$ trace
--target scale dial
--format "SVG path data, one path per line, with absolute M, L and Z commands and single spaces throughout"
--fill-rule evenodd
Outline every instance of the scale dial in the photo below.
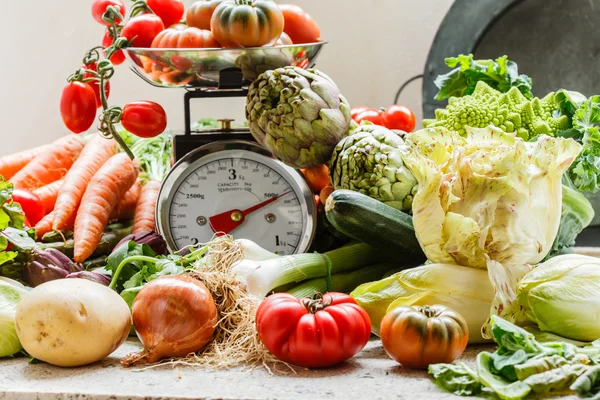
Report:
M 236 238 L 250 239 L 267 250 L 283 255 L 305 252 L 310 245 L 315 232 L 317 211 L 313 194 L 301 174 L 272 157 L 268 151 L 253 143 L 241 141 L 226 141 L 206 145 L 188 154 L 173 167 L 162 186 L 157 205 L 157 224 L 160 232 L 165 238 L 171 250 L 176 251 L 185 247 L 209 242 L 217 232 L 227 233 Z

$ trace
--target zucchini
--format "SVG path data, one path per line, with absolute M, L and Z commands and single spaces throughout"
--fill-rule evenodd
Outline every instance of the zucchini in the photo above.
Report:
M 327 200 L 325 208 L 328 221 L 338 230 L 348 236 L 377 248 L 391 252 L 406 262 L 420 263 L 427 260 L 416 237 L 411 216 L 370 197 L 355 191 L 341 189 L 333 192 Z

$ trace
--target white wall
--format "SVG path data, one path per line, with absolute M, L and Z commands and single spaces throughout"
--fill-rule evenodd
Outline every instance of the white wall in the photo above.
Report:
M 0 75 L 2 84 L 0 92 L 1 139 L 0 156 L 48 142 L 66 133 L 58 111 L 59 98 L 67 76 L 80 66 L 85 50 L 99 44 L 104 29 L 92 19 L 90 12 L 92 0 L 63 0 L 56 2 L 41 0 L 9 1 L 2 9 L 3 14 L 0 35 L 3 39 Z M 333 78 L 352 105 L 384 106 L 391 102 L 398 87 L 407 79 L 422 72 L 429 48 L 439 25 L 453 0 L 287 0 L 302 6 L 320 24 L 323 38 L 330 42 L 321 56 L 317 67 Z M 131 101 L 149 99 L 160 103 L 167 109 L 170 130 L 178 131 L 183 129 L 183 90 L 155 88 L 144 83 L 122 64 L 112 81 L 111 104 L 122 104 Z M 194 109 L 195 117 L 224 117 L 243 118 L 243 99 L 228 100 L 209 101 L 198 100 Z M 416 82 L 407 88 L 400 101 L 413 109 L 420 120 L 421 114 L 421 82 Z M 194 0 L 183 0 L 188 6 Z

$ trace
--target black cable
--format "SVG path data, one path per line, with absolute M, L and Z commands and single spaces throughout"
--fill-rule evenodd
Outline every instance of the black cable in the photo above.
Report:
M 397 104 L 401 94 L 408 85 L 414 81 L 420 79 L 422 79 L 425 75 L 421 74 L 412 77 L 402 84 L 398 91 L 397 92 L 393 103 L 391 104 Z

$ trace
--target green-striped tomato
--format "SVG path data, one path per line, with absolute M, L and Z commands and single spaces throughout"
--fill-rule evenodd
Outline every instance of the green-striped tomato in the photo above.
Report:
M 284 17 L 277 4 L 272 0 L 224 0 L 215 10 L 211 19 L 211 30 L 216 40 L 225 48 L 237 48 L 258 47 L 266 45 L 272 45 L 280 38 L 284 25 Z
M 395 307 L 386 314 L 381 323 L 380 335 L 384 349 L 390 357 L 406 367 L 420 369 L 435 363 L 451 363 L 463 353 L 468 343 L 468 330 L 467 323 L 461 315 L 441 305 L 419 307 L 415 306 L 410 307 L 404 306 Z

